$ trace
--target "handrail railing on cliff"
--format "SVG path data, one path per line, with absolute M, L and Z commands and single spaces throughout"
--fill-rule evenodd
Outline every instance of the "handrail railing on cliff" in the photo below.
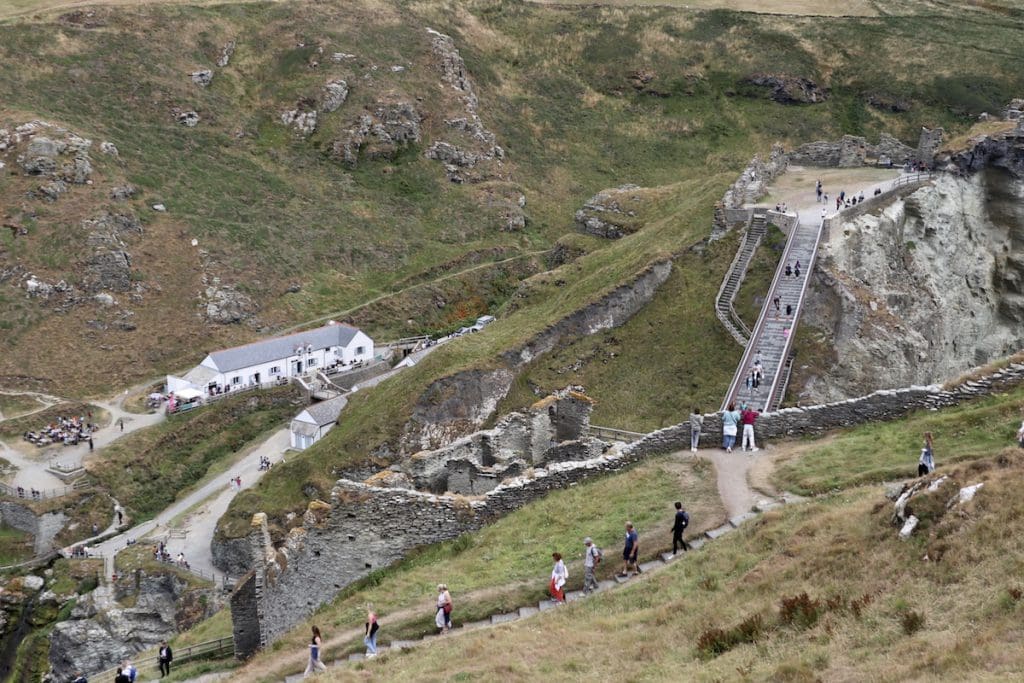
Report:
M 749 342 L 738 365 L 721 406 L 721 410 L 725 410 L 735 395 L 740 385 L 744 380 L 748 369 L 752 362 L 752 357 L 756 350 L 756 344 Z M 799 222 L 789 235 L 783 254 L 779 260 L 769 291 L 773 292 L 783 276 L 785 265 L 790 262 L 790 255 L 794 247 L 799 230 Z M 768 295 L 754 327 L 755 332 L 761 328 L 769 309 L 770 294 Z M 820 241 L 821 225 L 818 227 L 818 238 Z M 807 271 L 809 276 L 804 281 L 809 280 L 810 264 Z M 756 340 L 752 336 L 752 342 Z M 795 318 L 793 327 L 795 328 Z
M 790 333 L 785 339 L 782 357 L 787 360 L 792 352 L 792 346 L 796 337 L 795 333 L 803 307 L 821 239 L 825 222 L 823 217 L 817 229 L 811 257 L 806 265 L 806 273 L 800 291 L 790 327 Z M 776 372 L 773 378 L 772 383 L 765 402 L 765 406 L 771 406 L 775 398 L 782 372 Z M 762 315 L 767 312 L 768 308 L 766 305 L 763 310 Z M 784 262 L 780 261 L 780 268 Z
M 588 434 L 598 438 L 607 438 L 612 440 L 628 442 L 635 441 L 647 435 L 645 434 L 614 428 L 595 425 L 591 424 L 588 429 Z
M 715 306 L 716 316 L 741 346 L 746 346 L 751 334 L 750 330 L 734 310 L 733 303 L 734 297 L 730 298 L 725 312 L 723 312 L 722 299 L 729 281 L 738 267 L 743 254 L 746 249 L 748 236 L 754 220 L 754 216 L 752 213 L 747 225 L 747 230 L 725 275 L 715 299 Z M 742 267 L 737 282 L 737 290 L 745 275 L 749 262 Z M 756 237 L 754 245 L 755 250 L 763 235 Z
M 173 663 L 178 664 L 194 660 L 212 658 L 220 658 L 234 655 L 234 644 L 232 635 L 192 645 L 173 648 Z M 159 665 L 159 655 L 155 655 L 132 661 L 141 675 L 148 669 L 157 672 Z M 90 680 L 112 680 L 121 664 L 118 664 L 103 671 L 90 675 Z

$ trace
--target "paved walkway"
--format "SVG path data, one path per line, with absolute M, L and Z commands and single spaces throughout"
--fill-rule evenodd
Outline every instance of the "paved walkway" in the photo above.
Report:
M 110 400 L 92 402 L 110 414 L 110 424 L 97 431 L 93 437 L 94 451 L 90 454 L 88 443 L 81 443 L 75 446 L 55 446 L 26 453 L 0 441 L 0 456 L 8 460 L 19 469 L 9 483 L 13 486 L 20 486 L 26 489 L 36 488 L 42 490 L 63 488 L 68 484 L 47 470 L 51 463 L 69 471 L 82 466 L 87 457 L 101 457 L 103 448 L 124 436 L 159 423 L 166 418 L 162 410 L 146 414 L 138 414 L 125 411 L 122 407 L 125 393 Z M 58 404 L 62 399 L 42 394 L 37 395 Z M 123 419 L 123 432 L 120 426 Z
M 173 558 L 181 551 L 194 570 L 212 575 L 216 573 L 212 563 L 210 543 L 217 520 L 238 491 L 229 486 L 229 478 L 241 476 L 243 489 L 251 487 L 264 473 L 259 470 L 260 456 L 266 456 L 276 463 L 288 444 L 289 434 L 287 427 L 273 433 L 259 445 L 248 452 L 223 475 L 215 478 L 167 507 L 153 519 L 127 530 L 92 549 L 104 557 L 106 578 L 111 578 L 114 572 L 114 558 L 117 552 L 124 549 L 128 539 L 139 540 L 153 533 L 168 535 L 171 528 L 183 531 L 185 538 L 170 538 L 165 541 Z M 199 504 L 203 505 L 178 524 L 173 523 L 176 518 Z

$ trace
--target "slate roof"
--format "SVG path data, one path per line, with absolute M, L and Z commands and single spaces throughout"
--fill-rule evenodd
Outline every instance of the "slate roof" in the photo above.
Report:
M 360 330 L 346 325 L 334 324 L 311 330 L 269 339 L 210 353 L 209 357 L 220 372 L 229 372 L 277 360 L 283 360 L 294 355 L 296 347 L 300 345 L 304 348 L 308 345 L 315 351 L 330 347 L 346 347 Z
M 324 426 L 331 423 L 336 422 L 340 413 L 347 404 L 347 398 L 344 396 L 337 396 L 337 397 L 308 406 L 300 415 L 295 418 L 297 421 L 308 422 L 302 418 L 304 414 L 309 415 L 314 423 L 319 426 Z

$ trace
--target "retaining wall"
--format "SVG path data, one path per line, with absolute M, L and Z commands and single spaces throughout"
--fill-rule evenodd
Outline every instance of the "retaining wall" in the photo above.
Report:
M 34 554 L 40 555 L 50 552 L 53 548 L 53 540 L 68 520 L 62 511 L 49 512 L 38 515 L 30 508 L 24 505 L 8 501 L 1 501 L 0 506 L 0 518 L 6 525 L 32 535 L 34 539 Z

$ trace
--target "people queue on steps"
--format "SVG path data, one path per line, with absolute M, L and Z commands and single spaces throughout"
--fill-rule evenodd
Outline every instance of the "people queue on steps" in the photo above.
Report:
M 624 527 L 623 548 L 622 552 L 623 566 L 617 577 L 624 578 L 641 574 L 643 570 L 639 562 L 639 534 L 632 522 L 626 521 Z M 603 553 L 594 543 L 592 538 L 583 538 L 583 556 L 584 578 L 582 594 L 593 594 L 598 588 L 595 571 L 603 560 Z M 569 578 L 569 572 L 562 555 L 555 551 L 552 555 L 553 565 L 548 584 L 548 591 L 555 606 L 562 605 L 566 602 L 565 586 Z M 452 628 L 453 599 L 447 585 L 441 582 L 437 587 L 437 598 L 435 604 L 435 625 L 440 636 L 449 633 Z M 672 522 L 672 556 L 676 555 L 679 550 L 686 551 L 692 549 L 683 536 L 690 523 L 690 517 L 680 500 L 674 503 L 674 516 Z M 323 639 L 319 627 L 314 625 L 309 645 L 309 656 L 303 678 L 327 670 L 323 660 Z M 380 623 L 372 605 L 367 605 L 367 613 L 364 625 L 365 658 L 373 658 L 378 654 L 377 639 L 380 630 Z

